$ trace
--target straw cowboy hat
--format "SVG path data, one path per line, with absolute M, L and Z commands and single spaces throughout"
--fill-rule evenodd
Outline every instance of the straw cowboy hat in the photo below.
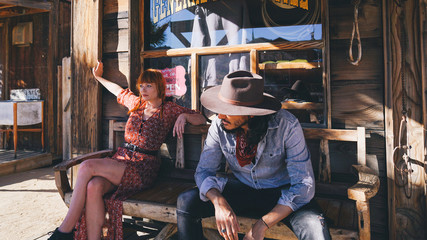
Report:
M 241 115 L 239 116 L 249 115 L 258 116 L 271 114 L 276 112 L 281 108 L 281 104 L 277 99 L 270 95 L 263 92 L 264 90 L 264 79 L 259 75 L 245 71 L 236 71 L 225 76 L 222 85 L 210 88 L 203 93 L 200 99 L 203 106 L 213 112 L 226 115 Z

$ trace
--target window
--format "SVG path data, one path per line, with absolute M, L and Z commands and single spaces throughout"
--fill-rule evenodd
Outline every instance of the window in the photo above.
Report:
M 177 68 L 185 70 L 185 83 L 188 92 L 179 97 L 185 105 L 200 110 L 199 96 L 206 88 L 220 84 L 225 75 L 236 70 L 247 70 L 260 74 L 265 79 L 265 91 L 276 97 L 282 102 L 282 106 L 296 115 L 303 124 L 316 125 L 326 125 L 326 98 L 323 27 L 321 13 L 322 5 L 320 0 L 145 0 L 144 49 L 141 54 L 145 67 L 164 69 Z

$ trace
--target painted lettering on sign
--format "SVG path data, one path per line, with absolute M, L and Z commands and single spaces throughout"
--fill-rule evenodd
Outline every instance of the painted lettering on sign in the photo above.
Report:
M 200 4 L 208 2 L 213 2 L 218 0 L 151 0 L 150 8 L 151 12 L 151 19 L 153 23 L 156 23 L 161 20 L 175 13 L 187 8 Z
M 184 67 L 180 65 L 173 68 L 168 68 L 161 70 L 162 74 L 164 77 L 166 81 L 166 96 L 182 96 L 186 94 L 187 88 L 185 82 L 186 82 L 185 75 L 186 72 Z
M 308 10 L 308 1 L 310 0 L 272 0 L 273 3 L 280 7 L 285 8 L 295 8 L 295 7 L 303 9 Z

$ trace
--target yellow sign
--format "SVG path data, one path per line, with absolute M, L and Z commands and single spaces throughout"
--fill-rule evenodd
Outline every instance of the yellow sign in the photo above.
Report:
M 217 1 L 215 0 L 151 0 L 150 8 L 151 12 L 151 18 L 153 23 L 156 23 L 161 20 L 175 13 L 187 8 L 203 3 Z
M 289 9 L 295 8 L 295 7 L 303 9 L 308 10 L 308 0 L 271 0 L 274 4 L 282 8 Z

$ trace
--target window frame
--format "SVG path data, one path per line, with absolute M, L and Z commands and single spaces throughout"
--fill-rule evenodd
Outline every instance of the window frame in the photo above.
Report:
M 329 36 L 329 25 L 328 0 L 319 0 L 321 3 L 321 8 L 322 40 L 296 41 L 290 42 L 258 43 L 244 44 L 228 46 L 201 47 L 158 50 L 144 50 L 144 44 L 140 44 L 141 48 L 140 56 L 141 62 L 141 69 L 144 69 L 144 59 L 152 59 L 164 57 L 173 57 L 190 56 L 191 72 L 190 71 L 191 85 L 191 108 L 197 110 L 201 110 L 200 101 L 200 95 L 199 62 L 200 56 L 217 54 L 240 53 L 249 53 L 250 59 L 250 71 L 259 74 L 259 54 L 261 51 L 282 50 L 300 50 L 321 49 L 323 62 L 322 66 L 323 74 L 322 78 L 323 82 L 324 106 L 324 122 L 313 127 L 330 128 L 331 124 L 331 107 L 330 91 Z M 142 14 L 141 18 L 147 21 L 149 17 L 144 16 L 145 10 L 145 4 L 142 4 L 141 9 Z M 145 25 L 141 22 L 141 42 L 144 43 L 144 29 Z

